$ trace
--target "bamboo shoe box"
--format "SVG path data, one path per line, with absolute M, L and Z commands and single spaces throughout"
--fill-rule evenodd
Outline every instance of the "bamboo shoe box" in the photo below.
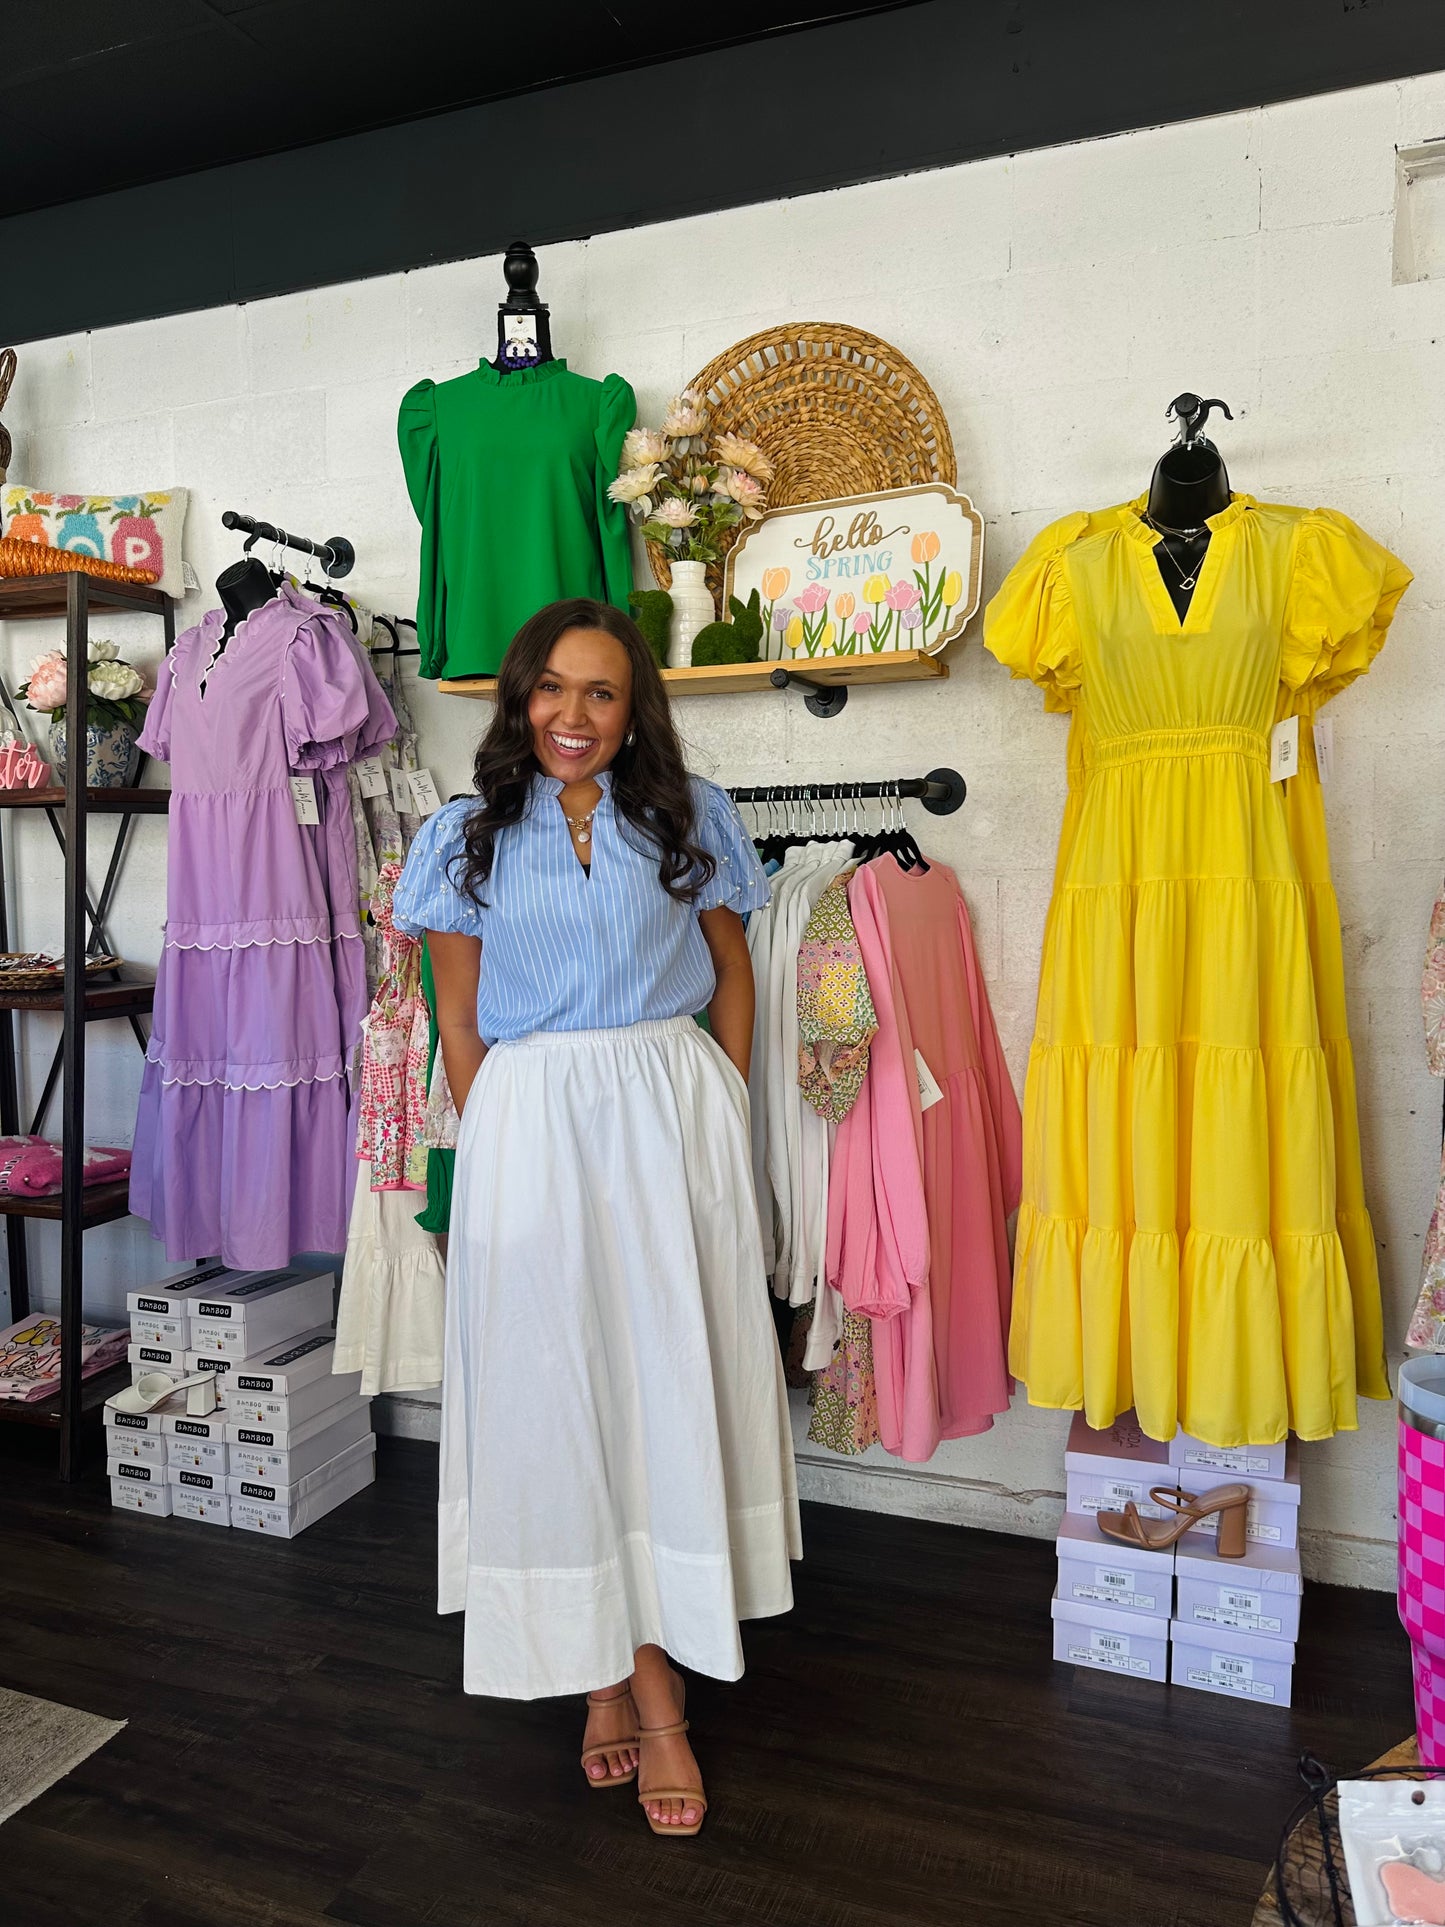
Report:
M 374 1481 L 375 1473 L 375 1437 L 370 1432 L 318 1468 L 286 1486 L 232 1476 L 228 1481 L 232 1525 L 289 1540 Z
M 156 1517 L 170 1517 L 172 1512 L 172 1497 L 166 1467 L 147 1462 L 107 1458 L 107 1471 L 111 1487 L 112 1505 L 117 1508 L 144 1513 Z
M 296 1432 L 330 1407 L 360 1394 L 361 1372 L 334 1376 L 335 1334 L 329 1324 L 271 1349 L 266 1355 L 247 1359 L 228 1384 L 227 1419 L 270 1432 L 272 1445 L 285 1446 L 289 1434 Z
M 172 1516 L 215 1525 L 230 1527 L 230 1497 L 223 1491 L 200 1487 L 173 1485 L 171 1489 Z
M 187 1352 L 184 1346 L 179 1347 L 152 1342 L 137 1342 L 133 1340 L 126 1351 L 130 1366 L 132 1385 L 152 1372 L 165 1372 L 177 1379 L 187 1375 Z
M 163 1466 L 167 1463 L 167 1444 L 158 1414 L 130 1414 L 113 1412 L 107 1407 L 104 1422 L 106 1455 L 108 1461 L 123 1460 L 148 1463 Z
M 1065 1513 L 1057 1539 L 1058 1575 L 1057 1600 L 1084 1605 L 1099 1605 L 1121 1612 L 1167 1619 L 1172 1613 L 1175 1560 L 1173 1549 L 1157 1550 L 1127 1547 L 1105 1538 L 1091 1517 Z
M 357 1396 L 324 1409 L 310 1421 L 279 1437 L 269 1429 L 231 1423 L 227 1429 L 228 1470 L 231 1476 L 278 1486 L 289 1486 L 328 1462 L 371 1432 L 370 1399 Z
M 218 1281 L 236 1276 L 226 1266 L 214 1266 L 200 1272 L 191 1272 L 148 1289 L 128 1293 L 127 1301 L 132 1342 L 136 1344 L 155 1344 L 183 1351 L 189 1348 L 191 1310 L 196 1299 L 220 1288 Z
M 195 1299 L 190 1306 L 191 1352 L 246 1360 L 331 1321 L 336 1285 L 332 1272 L 309 1274 L 289 1271 L 280 1273 L 260 1273 L 240 1283 L 226 1281 L 228 1289 Z
M 1166 1616 L 1118 1610 L 1108 1606 L 1065 1599 L 1055 1594 L 1052 1604 L 1055 1660 L 1160 1683 L 1167 1679 L 1169 1622 Z

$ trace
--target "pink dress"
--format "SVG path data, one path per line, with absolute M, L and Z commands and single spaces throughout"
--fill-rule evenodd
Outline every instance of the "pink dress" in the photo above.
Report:
M 905 872 L 887 856 L 861 869 L 850 886 L 849 903 L 868 975 L 879 1026 L 863 1091 L 837 1135 L 829 1198 L 829 1277 L 850 1309 L 872 1316 L 880 1432 L 886 1449 L 911 1461 L 927 1460 L 942 1439 L 981 1433 L 1008 1407 L 1013 1386 L 1005 1366 L 1011 1280 L 1006 1221 L 1018 1202 L 1021 1173 L 1021 1119 L 983 983 L 964 900 L 953 872 L 937 862 L 926 872 Z M 918 1053 L 943 1095 L 924 1110 L 914 1053 Z

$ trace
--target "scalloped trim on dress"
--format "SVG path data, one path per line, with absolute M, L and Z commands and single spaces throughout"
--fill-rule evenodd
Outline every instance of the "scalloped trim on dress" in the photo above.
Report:
M 291 947 L 348 940 L 361 942 L 361 931 L 349 929 L 308 936 L 271 937 L 212 943 L 185 943 L 174 940 L 167 936 L 164 941 L 163 949 L 183 951 L 230 951 L 261 947 Z
M 346 1075 L 344 1069 L 305 1077 L 255 1084 L 237 1083 L 224 1079 L 194 1079 L 161 1077 L 161 1088 L 220 1088 L 230 1091 L 253 1093 L 293 1088 L 333 1081 Z

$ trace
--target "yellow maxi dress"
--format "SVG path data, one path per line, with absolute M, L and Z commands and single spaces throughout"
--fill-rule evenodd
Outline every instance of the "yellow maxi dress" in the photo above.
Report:
M 1019 1217 L 1010 1364 L 1034 1404 L 1084 1411 L 1100 1427 L 1132 1405 L 1149 1435 L 1167 1440 L 1179 1426 L 1219 1446 L 1318 1437 L 1355 1426 L 1355 1394 L 1388 1397 L 1373 1241 L 1363 1197 L 1337 923 L 1314 760 L 1289 786 L 1269 783 L 1269 734 L 1278 715 L 1301 714 L 1302 749 L 1316 708 L 1370 666 L 1411 574 L 1344 516 L 1235 498 L 1210 524 L 1213 538 L 1182 624 L 1166 591 L 1140 502 L 1095 515 L 1071 515 L 1042 532 L 987 609 L 985 643 L 1012 672 L 1042 685 L 1047 708 L 1073 712 L 1070 795 L 1045 938 L 1037 1023 L 1025 1094 L 1024 1193 Z

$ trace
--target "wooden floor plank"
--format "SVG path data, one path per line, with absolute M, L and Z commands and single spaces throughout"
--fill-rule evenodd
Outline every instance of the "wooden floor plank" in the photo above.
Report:
M 1262 1708 L 1054 1665 L 1048 1611 L 1055 1569 L 1049 1545 L 837 1508 L 808 1507 L 794 1613 L 746 1628 L 749 1674 L 737 1687 L 693 1679 L 688 1698 L 713 1807 L 699 1841 L 653 1841 L 631 1793 L 588 1791 L 578 1772 L 579 1708 L 563 1702 L 485 1702 L 460 1693 L 461 1621 L 434 1614 L 436 1452 L 419 1442 L 383 1441 L 378 1483 L 293 1543 L 112 1512 L 103 1479 L 64 1488 L 43 1464 L 1 1481 L 0 1682 L 131 1722 L 126 1730 L 5 1828 L 5 1893 L 25 1927 L 75 1926 L 99 1892 L 116 1927 L 715 1927 L 1209 1927 L 1250 1916 L 1282 1821 L 1297 1797 L 1293 1763 L 1304 1746 L 1345 1770 L 1385 1752 L 1412 1724 L 1408 1654 L 1389 1595 L 1308 1588 L 1293 1710 Z

